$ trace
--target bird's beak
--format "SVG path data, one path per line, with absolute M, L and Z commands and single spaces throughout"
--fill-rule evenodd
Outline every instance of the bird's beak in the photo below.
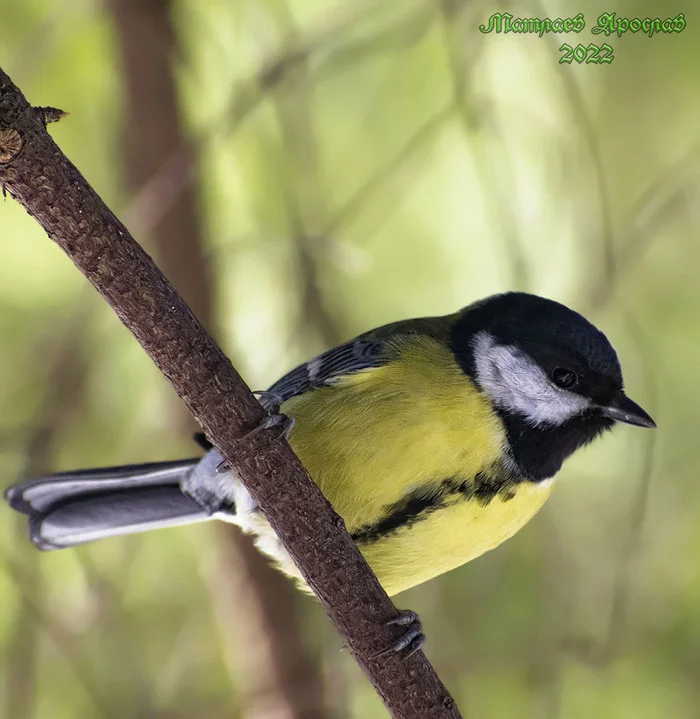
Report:
M 609 405 L 602 407 L 602 411 L 604 416 L 619 422 L 642 427 L 651 428 L 656 428 L 656 424 L 646 411 L 620 391 Z

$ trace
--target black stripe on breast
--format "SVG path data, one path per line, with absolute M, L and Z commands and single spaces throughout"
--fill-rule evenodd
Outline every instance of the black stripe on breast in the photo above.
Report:
M 376 522 L 364 525 L 351 533 L 353 540 L 361 544 L 373 543 L 402 529 L 424 520 L 434 512 L 453 503 L 455 498 L 475 501 L 484 506 L 488 505 L 496 496 L 500 496 L 501 501 L 508 501 L 515 496 L 514 487 L 517 480 L 499 466 L 487 472 L 481 472 L 468 481 L 454 476 L 438 482 L 425 483 L 416 488 L 394 503 L 385 507 L 385 514 Z

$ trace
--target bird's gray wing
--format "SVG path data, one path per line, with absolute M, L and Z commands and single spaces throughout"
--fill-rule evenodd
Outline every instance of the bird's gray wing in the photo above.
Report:
M 300 365 L 286 374 L 271 386 L 267 393 L 262 393 L 260 400 L 263 406 L 278 405 L 294 397 L 331 383 L 340 377 L 369 368 L 382 366 L 391 361 L 401 343 L 402 338 L 417 334 L 430 336 L 440 341 L 447 342 L 449 334 L 449 320 L 443 317 L 406 320 L 386 325 L 363 334 L 352 340 L 320 354 L 309 361 Z

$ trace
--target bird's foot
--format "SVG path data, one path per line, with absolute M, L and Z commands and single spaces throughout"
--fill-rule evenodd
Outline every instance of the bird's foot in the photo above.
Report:
M 296 423 L 296 418 L 277 412 L 267 414 L 259 424 L 244 435 L 244 438 L 248 438 L 266 429 L 270 429 L 276 427 L 280 427 L 280 437 L 284 437 L 286 440 L 290 440 L 291 433 Z
M 295 418 L 284 414 L 280 412 L 280 408 L 285 399 L 282 396 L 273 392 L 263 391 L 255 391 L 254 393 L 267 413 L 260 423 L 246 434 L 245 437 L 249 437 L 265 429 L 269 429 L 275 427 L 281 427 L 280 435 L 288 441 L 296 422 Z
M 408 610 L 400 610 L 398 616 L 386 623 L 388 625 L 397 625 L 406 628 L 405 632 L 389 647 L 373 655 L 372 658 L 375 659 L 394 653 L 403 653 L 401 658 L 406 659 L 421 649 L 425 642 L 426 638 L 419 617 L 415 612 Z
M 296 418 L 284 414 L 279 411 L 284 399 L 281 395 L 272 392 L 264 391 L 255 391 L 252 393 L 258 397 L 261 404 L 265 410 L 266 415 L 258 425 L 243 435 L 243 439 L 248 438 L 258 433 L 263 430 L 277 427 L 281 427 L 280 436 L 289 441 L 293 429 L 296 423 Z M 224 459 L 222 460 L 216 468 L 217 474 L 229 472 L 230 468 Z

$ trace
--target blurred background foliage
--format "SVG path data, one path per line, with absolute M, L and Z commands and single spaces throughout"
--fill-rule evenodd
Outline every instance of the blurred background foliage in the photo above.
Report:
M 59 106 L 71 115 L 50 129 L 60 146 L 172 278 L 254 388 L 264 388 L 294 364 L 342 339 L 397 318 L 449 312 L 483 295 L 514 288 L 539 292 L 572 304 L 606 330 L 620 353 L 630 393 L 659 421 L 656 433 L 621 428 L 568 463 L 549 504 L 517 537 L 484 558 L 398 597 L 397 604 L 420 612 L 429 638 L 426 650 L 466 716 L 639 719 L 700 716 L 700 461 L 697 457 L 700 335 L 699 224 L 700 11 L 692 4 L 592 0 L 581 7 L 562 2 L 303 0 L 25 0 L 0 6 L 0 63 L 34 104 Z M 0 506 L 0 715 L 9 719 L 132 717 L 359 718 L 384 717 L 384 710 L 313 600 L 295 596 L 230 533 L 204 526 L 109 541 L 74 551 L 40 555 L 26 542 L 26 525 Z M 0 376 L 0 469 L 4 483 L 41 471 L 182 457 L 197 452 L 173 392 L 111 311 L 17 203 L 0 202 Z M 629 17 L 687 15 L 682 34 L 611 38 L 615 59 L 611 65 L 560 65 L 560 43 L 604 41 L 589 32 L 599 13 L 614 11 Z M 483 35 L 477 28 L 498 10 L 528 17 L 585 15 L 588 26 L 581 36 Z

